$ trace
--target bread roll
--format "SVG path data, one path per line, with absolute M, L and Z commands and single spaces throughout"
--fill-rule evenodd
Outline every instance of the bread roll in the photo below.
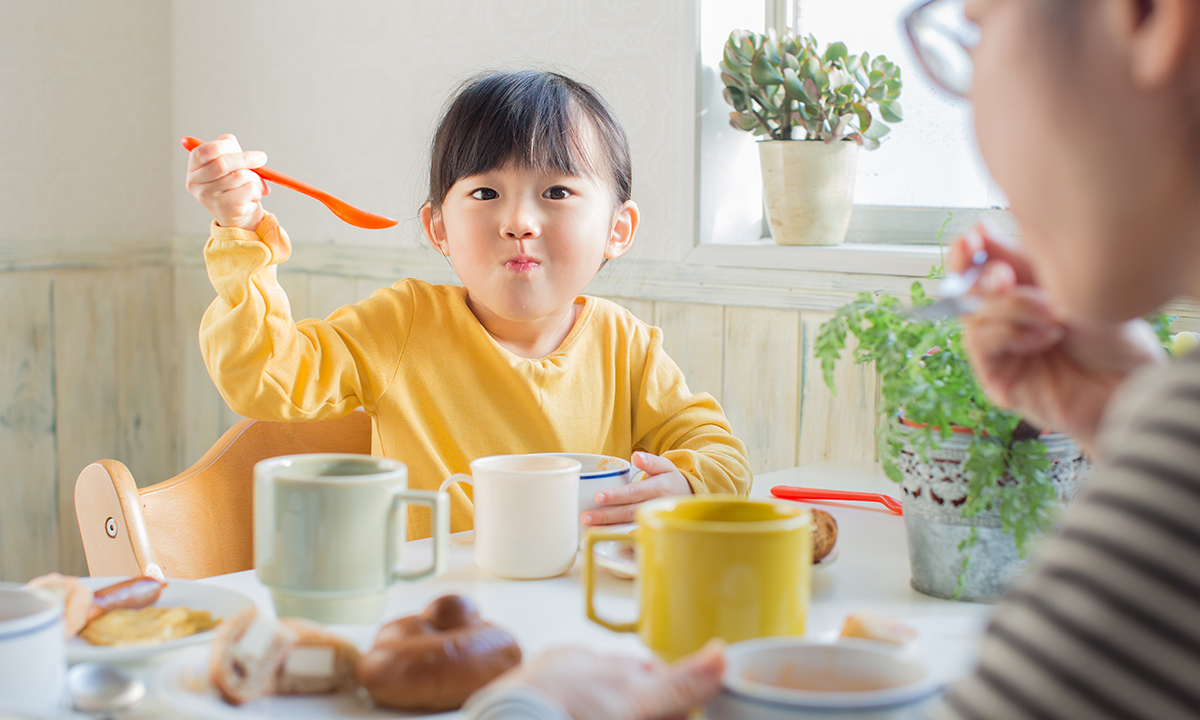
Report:
M 814 538 L 813 549 L 813 563 L 818 562 L 830 553 L 836 544 L 838 530 L 836 522 L 828 512 L 816 508 L 811 509 Z
M 317 694 L 339 692 L 357 687 L 356 672 L 360 654 L 357 648 L 347 640 L 326 630 L 318 624 L 299 618 L 281 618 L 280 622 L 295 634 L 296 640 L 280 668 L 277 678 L 275 692 L 279 694 Z
M 456 595 L 437 598 L 422 614 L 401 618 L 386 625 L 381 630 L 372 649 L 361 657 L 358 667 L 358 680 L 378 704 L 402 710 L 445 711 L 459 708 L 470 694 L 521 661 L 521 651 L 513 637 L 505 631 L 482 620 L 472 602 Z
M 280 670 L 296 640 L 296 633 L 287 626 L 266 616 L 260 616 L 256 608 L 251 607 L 224 621 L 219 628 L 213 642 L 210 659 L 210 673 L 212 681 L 227 702 L 237 705 L 275 691 Z

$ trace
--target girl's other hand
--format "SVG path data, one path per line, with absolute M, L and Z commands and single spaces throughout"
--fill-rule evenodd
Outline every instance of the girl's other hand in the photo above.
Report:
M 998 241 L 983 229 L 955 241 L 947 260 L 948 271 L 963 272 L 978 249 L 985 249 L 989 257 L 971 294 L 984 300 L 979 310 L 963 319 L 965 343 L 973 369 L 989 397 L 999 406 L 1017 411 L 1036 427 L 1069 433 L 1091 451 L 1099 421 L 1115 389 L 1139 366 L 1164 360 L 1165 353 L 1149 325 L 1142 320 L 1084 326 L 1060 321 L 1052 310 L 1048 295 L 1038 286 L 1027 256 L 1020 250 Z
M 616 524 L 633 522 L 637 506 L 641 503 L 658 497 L 692 494 L 692 489 L 687 480 L 669 459 L 646 452 L 634 452 L 632 459 L 633 465 L 647 474 L 642 480 L 623 486 L 602 491 L 596 494 L 595 501 L 603 507 L 582 513 L 582 523 L 590 526 Z
M 260 198 L 270 193 L 266 182 L 251 170 L 265 165 L 267 161 L 265 153 L 258 151 L 243 151 L 233 134 L 224 134 L 214 141 L 203 143 L 190 152 L 185 187 L 210 213 L 221 227 L 236 227 L 254 231 L 265 217 Z

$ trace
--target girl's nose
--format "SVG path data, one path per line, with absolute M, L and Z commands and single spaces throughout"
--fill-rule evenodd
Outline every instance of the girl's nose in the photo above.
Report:
M 525 203 L 516 203 L 504 217 L 500 231 L 506 239 L 521 240 L 533 238 L 540 234 L 540 226 L 535 215 Z

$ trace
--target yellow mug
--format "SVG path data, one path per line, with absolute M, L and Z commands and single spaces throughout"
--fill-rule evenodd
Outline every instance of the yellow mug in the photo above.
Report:
M 637 632 L 649 649 L 670 662 L 703 646 L 710 639 L 719 637 L 730 643 L 758 637 L 803 634 L 811 592 L 812 536 L 810 511 L 798 505 L 778 501 L 740 499 L 734 496 L 709 495 L 653 500 L 637 510 L 638 527 L 630 534 L 591 529 L 586 537 L 584 573 L 587 618 L 616 632 Z M 594 605 L 594 544 L 607 539 L 637 544 L 641 606 L 639 619 L 629 623 L 614 623 L 597 615 Z

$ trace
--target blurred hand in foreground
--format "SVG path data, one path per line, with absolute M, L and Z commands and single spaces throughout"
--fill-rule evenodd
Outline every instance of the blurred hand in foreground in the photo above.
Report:
M 984 301 L 978 311 L 963 318 L 965 344 L 976 375 L 990 398 L 999 406 L 1016 411 L 1039 428 L 1068 433 L 1091 451 L 1100 419 L 1115 389 L 1134 371 L 1144 365 L 1166 361 L 1166 354 L 1149 324 L 1143 320 L 1094 324 L 1066 323 L 1056 317 L 1046 292 L 1038 285 L 1026 253 L 992 237 L 984 228 L 956 240 L 947 258 L 947 271 L 964 272 L 970 265 L 970 258 L 982 248 L 989 256 L 971 293 Z
M 524 685 L 534 688 L 555 700 L 575 720 L 650 720 L 686 718 L 689 710 L 700 705 L 718 692 L 724 667 L 723 642 L 711 641 L 705 647 L 671 665 L 652 660 L 601 654 L 581 648 L 560 648 L 547 651 L 532 661 L 503 676 L 493 684 L 497 689 L 505 686 Z

